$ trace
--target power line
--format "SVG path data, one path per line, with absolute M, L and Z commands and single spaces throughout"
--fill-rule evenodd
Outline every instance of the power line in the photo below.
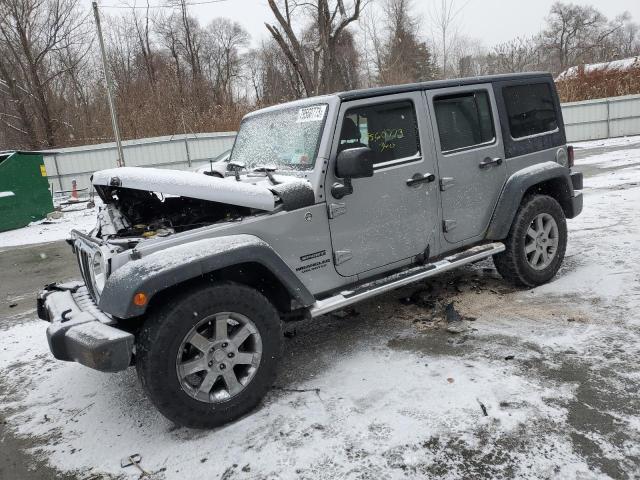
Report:
M 136 9 L 159 8 L 176 8 L 182 6 L 179 4 L 167 4 L 142 6 L 130 5 L 110 5 L 100 4 L 99 8 L 127 9 Z M 205 0 L 196 2 L 191 2 L 184 4 L 187 6 L 193 6 L 197 5 L 219 3 L 228 1 L 230 0 Z

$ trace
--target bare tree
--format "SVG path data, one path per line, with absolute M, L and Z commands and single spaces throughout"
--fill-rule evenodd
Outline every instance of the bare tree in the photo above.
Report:
M 363 46 L 362 50 L 363 58 L 365 83 L 369 88 L 379 84 L 381 78 L 379 73 L 382 69 L 385 38 L 385 29 L 380 27 L 384 24 L 384 17 L 379 13 L 382 9 L 374 8 L 367 8 L 362 14 L 359 22 L 360 26 Z
M 610 24 L 616 28 L 601 43 L 599 61 L 607 61 L 612 59 L 636 56 L 640 54 L 640 26 L 631 20 L 631 15 L 627 11 L 616 17 Z
M 396 84 L 429 80 L 436 77 L 436 69 L 433 63 L 431 52 L 426 43 L 419 38 L 420 18 L 413 10 L 412 0 L 386 0 L 384 11 L 385 12 L 387 37 L 384 43 L 384 52 L 381 56 L 382 62 L 379 69 L 381 84 Z
M 179 21 L 175 15 L 170 15 L 166 17 L 159 17 L 156 21 L 156 29 L 157 33 L 160 38 L 161 46 L 165 48 L 171 59 L 175 77 L 177 81 L 179 92 L 182 97 L 184 93 L 183 80 L 183 68 L 181 54 L 181 38 Z
M 144 63 L 145 68 L 151 87 L 154 88 L 156 79 L 154 63 L 154 53 L 151 47 L 150 30 L 149 0 L 147 0 L 145 13 L 142 19 L 139 18 L 135 8 L 131 8 L 131 14 L 133 18 L 133 22 L 137 36 Z
M 432 7 L 429 13 L 431 21 L 433 34 L 434 44 L 438 44 L 440 51 L 442 77 L 447 78 L 450 62 L 450 53 L 458 39 L 459 34 L 458 25 L 461 15 L 464 9 L 468 4 L 470 0 L 441 0 L 433 2 Z
M 249 35 L 236 23 L 220 18 L 205 27 L 188 14 L 188 0 L 168 0 L 173 8 L 153 14 L 147 0 L 146 6 L 120 10 L 112 16 L 103 15 L 109 54 L 108 60 L 115 82 L 115 97 L 124 139 L 187 132 L 236 129 L 243 114 L 250 109 L 321 93 L 352 88 L 426 80 L 436 76 L 468 75 L 541 69 L 558 72 L 561 67 L 622 58 L 640 54 L 640 28 L 626 12 L 610 20 L 592 7 L 554 3 L 542 32 L 531 37 L 515 39 L 485 50 L 480 41 L 465 36 L 460 27 L 466 0 L 438 0 L 430 13 L 431 42 L 424 42 L 420 18 L 414 12 L 412 0 L 268 0 L 275 19 L 267 25 L 270 39 L 248 53 Z M 94 143 L 109 140 L 111 127 L 98 53 L 93 44 L 93 24 L 86 20 L 90 10 L 78 0 L 0 0 L 0 148 L 36 148 Z M 580 75 L 560 87 L 565 98 L 576 100 L 606 95 L 640 93 L 637 70 L 626 72 L 602 72 L 591 77 Z M 365 3 L 376 1 L 377 8 L 365 8 Z M 436 68 L 436 63 L 445 67 L 445 72 Z
M 219 104 L 229 104 L 234 101 L 232 88 L 234 81 L 240 79 L 242 64 L 241 50 L 249 44 L 249 34 L 237 22 L 233 22 L 225 18 L 217 18 L 210 23 L 206 30 L 204 62 L 207 64 L 208 76 L 214 87 L 214 99 Z
M 55 95 L 51 87 L 52 81 L 76 66 L 60 62 L 58 54 L 66 49 L 82 45 L 86 38 L 86 14 L 79 13 L 76 0 L 3 0 L 0 4 L 0 50 L 4 53 L 1 74 L 12 95 L 16 94 L 15 101 L 22 106 L 21 121 L 27 135 L 38 135 L 38 131 L 42 131 L 42 144 L 54 147 L 59 123 L 54 105 Z M 18 84 L 30 99 L 29 106 L 18 90 Z M 37 130 L 34 121 L 28 116 L 31 108 L 37 121 Z
M 252 52 L 250 57 L 246 63 L 249 69 L 256 98 L 257 104 L 263 106 L 299 98 L 305 96 L 305 90 L 299 76 L 291 63 L 274 40 L 262 43 L 260 48 Z
M 38 148 L 36 129 L 32 115 L 29 112 L 29 91 L 17 83 L 19 82 L 13 76 L 11 67 L 4 59 L 8 55 L 0 50 L 0 77 L 5 80 L 0 80 L 0 92 L 4 101 L 4 107 L 0 116 L 0 122 L 5 128 L 1 129 L 5 132 L 5 141 L 8 145 L 10 138 L 15 145 L 23 145 L 29 148 Z
M 491 73 L 499 73 L 522 72 L 539 68 L 541 53 L 541 47 L 534 37 L 518 37 L 510 41 L 499 44 L 493 47 L 487 57 Z
M 542 44 L 548 50 L 556 72 L 561 71 L 572 65 L 600 60 L 602 57 L 598 55 L 602 45 L 624 26 L 625 16 L 620 17 L 609 23 L 606 17 L 592 6 L 585 6 L 555 2 L 551 8 L 547 21 L 547 26 L 542 33 Z
M 303 85 L 307 96 L 336 90 L 339 76 L 336 70 L 336 54 L 341 38 L 347 27 L 358 19 L 364 6 L 365 0 L 356 0 L 347 8 L 343 0 L 313 0 L 309 2 L 304 0 L 268 0 L 269 5 L 275 17 L 277 24 L 265 24 L 268 30 L 294 68 Z M 306 40 L 296 30 L 293 20 L 293 12 L 301 12 L 295 16 L 306 15 L 314 21 L 307 31 Z
M 182 26 L 182 45 L 188 62 L 190 66 L 193 79 L 196 80 L 200 72 L 200 62 L 199 53 L 200 49 L 199 40 L 199 25 L 196 20 L 189 16 L 187 6 L 187 0 L 170 0 L 170 3 L 180 8 L 180 19 Z

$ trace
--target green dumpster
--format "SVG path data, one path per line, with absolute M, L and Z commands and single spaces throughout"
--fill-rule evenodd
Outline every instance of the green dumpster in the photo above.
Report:
M 45 167 L 42 154 L 37 152 L 15 152 L 0 152 L 0 232 L 26 226 L 33 221 L 42 219 L 50 212 L 54 210 Z

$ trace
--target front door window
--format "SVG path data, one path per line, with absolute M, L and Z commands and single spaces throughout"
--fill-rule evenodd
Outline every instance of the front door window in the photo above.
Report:
M 412 102 L 408 101 L 370 105 L 349 109 L 344 116 L 340 135 L 339 152 L 348 148 L 369 147 L 373 152 L 374 164 L 385 164 L 393 161 L 420 155 L 420 145 L 415 110 Z

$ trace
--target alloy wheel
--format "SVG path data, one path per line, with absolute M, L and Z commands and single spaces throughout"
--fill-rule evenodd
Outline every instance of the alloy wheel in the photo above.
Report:
M 220 312 L 205 318 L 196 324 L 185 336 L 178 351 L 176 366 L 177 374 L 181 387 L 188 395 L 197 400 L 208 403 L 216 403 L 227 400 L 241 393 L 251 381 L 260 365 L 262 353 L 262 341 L 256 325 L 246 316 L 233 312 Z
M 540 213 L 534 217 L 526 233 L 525 244 L 525 255 L 528 263 L 534 270 L 542 270 L 549 266 L 555 258 L 559 242 L 559 232 L 557 224 L 554 218 L 549 213 Z

